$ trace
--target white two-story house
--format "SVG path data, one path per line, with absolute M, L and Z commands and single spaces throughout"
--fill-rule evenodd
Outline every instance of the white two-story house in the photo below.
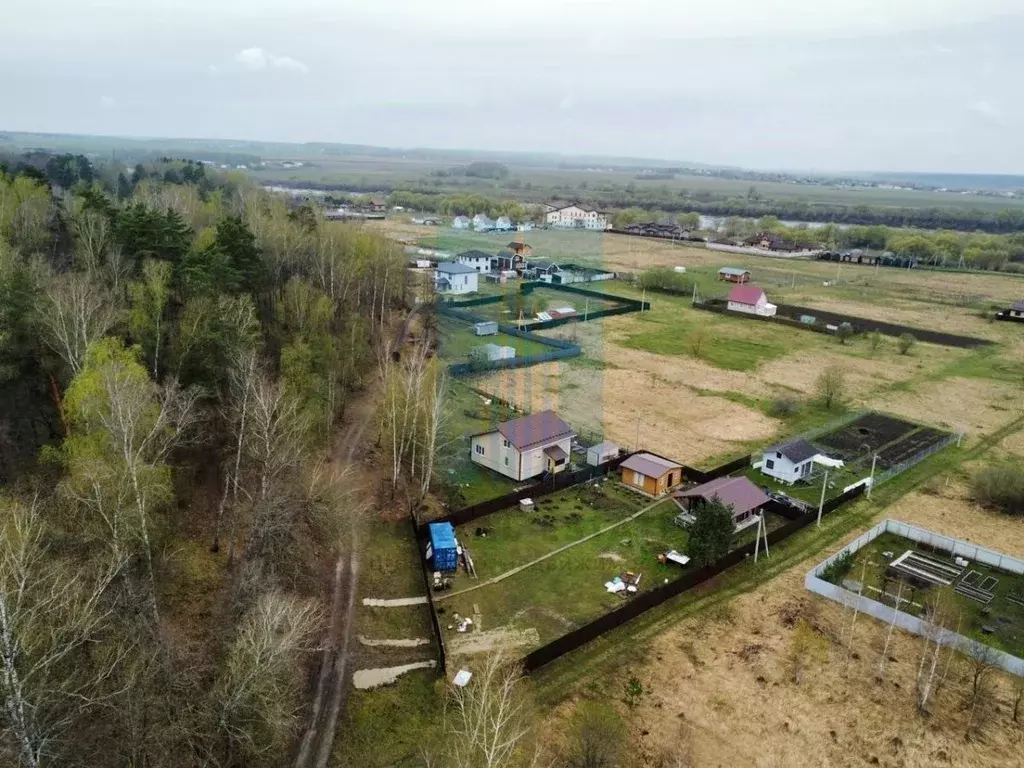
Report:
M 436 265 L 434 276 L 434 284 L 436 293 L 455 294 L 475 293 L 478 289 L 478 270 L 463 264 L 449 262 L 441 262 Z
M 473 462 L 518 481 L 525 480 L 547 473 L 555 474 L 568 468 L 571 442 L 576 432 L 553 411 L 548 410 L 499 424 L 497 429 L 471 436 L 471 457 Z
M 491 271 L 491 262 L 493 257 L 489 254 L 478 250 L 470 250 L 458 254 L 455 260 L 458 263 L 471 268 L 480 273 L 485 273 Z
M 596 210 L 575 205 L 569 205 L 546 212 L 546 221 L 549 226 L 560 227 L 571 227 L 599 230 L 604 230 L 608 228 L 608 220 L 606 215 Z
M 804 439 L 798 439 L 793 441 L 768 448 L 762 452 L 760 471 L 764 474 L 791 485 L 798 480 L 809 480 L 812 474 L 815 461 L 821 454 L 814 446 Z

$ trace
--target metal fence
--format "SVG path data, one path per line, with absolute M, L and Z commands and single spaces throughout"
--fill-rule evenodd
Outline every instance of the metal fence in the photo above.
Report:
M 926 635 L 943 646 L 953 648 L 975 658 L 990 658 L 1003 669 L 1015 675 L 1024 676 L 1024 659 L 1017 657 L 884 604 L 824 580 L 821 576 L 828 565 L 847 553 L 855 553 L 883 533 L 890 532 L 929 547 L 1018 574 L 1024 573 L 1024 561 L 962 541 L 894 520 L 885 520 L 813 568 L 805 577 L 805 589 L 870 615 L 877 619 L 917 635 Z
M 948 436 L 942 440 L 927 447 L 913 456 L 889 468 L 876 476 L 872 482 L 872 486 L 877 486 L 889 480 L 914 466 L 930 456 L 945 448 L 954 442 L 959 444 L 965 433 L 959 432 Z

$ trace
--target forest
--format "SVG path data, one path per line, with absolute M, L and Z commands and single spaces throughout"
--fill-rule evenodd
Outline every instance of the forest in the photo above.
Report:
M 26 766 L 270 766 L 286 762 L 301 724 L 306 676 L 325 621 L 319 597 L 323 564 L 330 563 L 353 504 L 326 464 L 332 432 L 360 387 L 378 370 L 376 351 L 408 301 L 402 250 L 357 226 L 326 222 L 312 207 L 290 207 L 240 175 L 216 173 L 199 163 L 162 157 L 144 165 L 94 164 L 84 156 L 36 154 L 0 158 L 0 692 L 0 764 Z

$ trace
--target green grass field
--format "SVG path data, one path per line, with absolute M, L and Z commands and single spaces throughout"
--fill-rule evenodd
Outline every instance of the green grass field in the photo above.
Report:
M 470 323 L 455 319 L 442 317 L 438 323 L 439 354 L 442 359 L 449 363 L 466 362 L 472 349 L 487 344 L 493 344 L 501 346 L 510 346 L 516 349 L 516 358 L 536 355 L 552 351 L 553 347 L 541 342 L 510 335 L 500 332 L 494 335 L 484 336 L 476 336 Z

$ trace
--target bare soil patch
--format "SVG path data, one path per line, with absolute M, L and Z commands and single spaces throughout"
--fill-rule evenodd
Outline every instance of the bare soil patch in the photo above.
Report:
M 466 656 L 492 652 L 500 649 L 507 650 L 513 650 L 523 648 L 535 648 L 540 646 L 540 637 L 538 632 L 534 627 L 522 630 L 516 629 L 498 628 L 481 632 L 467 632 L 448 641 L 448 651 L 451 656 Z

